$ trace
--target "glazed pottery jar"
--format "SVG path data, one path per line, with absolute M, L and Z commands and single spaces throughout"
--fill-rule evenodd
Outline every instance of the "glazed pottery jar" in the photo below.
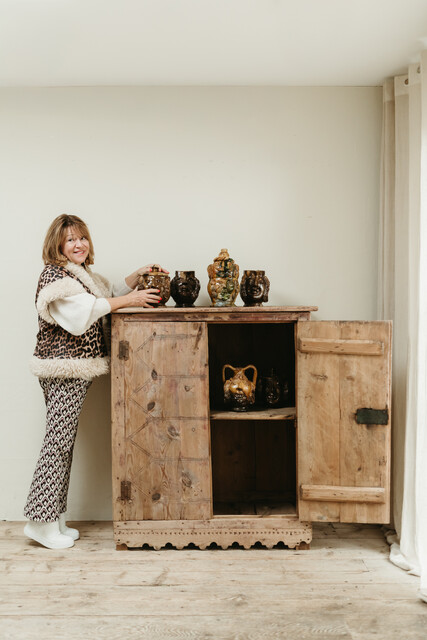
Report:
M 208 292 L 212 302 L 212 306 L 234 306 L 235 300 L 239 292 L 239 267 L 230 256 L 227 249 L 222 249 L 218 256 L 208 268 L 209 281 L 208 286 Z
M 283 384 L 282 389 L 282 397 L 283 403 L 285 407 L 289 406 L 290 394 L 289 389 L 289 385 L 287 381 L 286 380 Z
M 171 289 L 171 295 L 176 303 L 176 307 L 193 307 L 196 300 L 199 294 L 200 288 L 200 282 L 196 277 L 194 271 L 175 271 L 175 276 L 171 281 L 170 285 Z
M 269 280 L 265 274 L 265 271 L 257 270 L 245 270 L 240 285 L 240 294 L 245 306 L 262 306 L 262 303 L 268 301 L 268 295 L 270 284 Z
M 164 306 L 170 297 L 170 279 L 168 274 L 161 271 L 157 265 L 153 265 L 152 270 L 139 276 L 138 290 L 149 289 L 159 289 L 160 291 L 161 301 L 156 304 L 152 303 L 152 307 Z
M 273 368 L 268 375 L 260 376 L 258 385 L 257 386 L 258 400 L 261 401 L 262 405 L 271 408 L 278 406 L 281 400 L 281 382 L 278 375 L 275 374 Z
M 225 403 L 234 411 L 246 411 L 249 407 L 255 403 L 255 394 L 257 374 L 257 368 L 253 365 L 248 365 L 242 368 L 232 366 L 228 364 L 223 367 L 222 376 L 223 374 L 224 396 Z M 253 377 L 251 381 L 244 373 L 249 369 L 253 369 Z M 230 368 L 234 375 L 226 380 L 226 370 Z

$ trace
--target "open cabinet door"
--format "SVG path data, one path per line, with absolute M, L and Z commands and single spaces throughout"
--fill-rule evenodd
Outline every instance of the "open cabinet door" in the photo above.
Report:
M 299 518 L 303 521 L 324 521 L 366 523 L 388 523 L 390 518 L 390 448 L 391 322 L 311 322 L 297 323 L 297 353 L 298 483 Z

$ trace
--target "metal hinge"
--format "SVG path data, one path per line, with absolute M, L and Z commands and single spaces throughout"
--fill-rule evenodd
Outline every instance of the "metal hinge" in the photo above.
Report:
M 120 500 L 125 501 L 131 501 L 131 482 L 129 481 L 121 481 L 121 491 Z
M 121 359 L 128 360 L 129 356 L 129 342 L 125 340 L 123 340 L 119 342 L 119 359 Z

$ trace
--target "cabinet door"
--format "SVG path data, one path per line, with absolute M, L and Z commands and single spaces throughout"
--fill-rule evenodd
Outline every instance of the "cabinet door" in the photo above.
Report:
M 121 428 L 115 438 L 114 450 L 116 477 L 116 493 L 120 492 L 125 482 L 125 495 L 115 495 L 115 520 L 164 520 L 209 519 L 212 513 L 209 420 L 207 329 L 206 323 L 181 322 L 149 322 L 124 319 L 115 333 L 114 348 L 121 351 L 122 359 L 116 359 L 112 371 L 122 389 L 123 402 L 119 410 L 123 417 Z
M 332 521 L 366 523 L 389 523 L 390 487 L 390 434 L 391 326 L 390 322 L 298 322 L 297 327 L 297 401 L 299 516 L 302 521 Z

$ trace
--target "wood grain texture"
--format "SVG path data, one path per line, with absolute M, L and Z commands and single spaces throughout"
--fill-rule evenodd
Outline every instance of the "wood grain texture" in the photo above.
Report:
M 204 549 L 213 543 L 225 549 L 237 542 L 247 550 L 258 542 L 270 549 L 280 542 L 293 549 L 302 542 L 309 544 L 312 538 L 312 527 L 307 523 L 302 523 L 294 516 L 251 516 L 246 518 L 229 516 L 211 520 L 139 522 L 114 522 L 114 536 L 117 544 L 125 544 L 131 548 L 139 547 L 146 544 L 158 550 L 170 543 L 179 550 L 193 543 L 197 548 Z
M 342 323 L 341 334 L 342 339 L 370 339 L 382 342 L 384 346 L 384 354 L 380 357 L 345 357 L 341 358 L 340 395 L 341 417 L 341 467 L 340 472 L 341 484 L 358 486 L 381 487 L 385 490 L 384 504 L 352 503 L 341 503 L 341 522 L 352 522 L 388 523 L 390 519 L 391 426 L 391 347 L 392 341 L 391 322 L 373 322 L 371 323 Z M 355 416 L 357 409 L 364 407 L 388 410 L 388 425 L 365 425 L 356 423 Z
M 293 512 L 295 513 L 296 495 L 295 446 L 295 428 L 293 422 L 269 421 L 230 421 L 214 421 L 211 426 L 212 477 L 213 487 L 214 510 L 215 516 L 224 513 L 259 513 L 260 509 L 277 509 L 277 513 L 286 513 L 281 506 L 284 502 L 294 504 Z M 229 506 L 225 512 L 221 511 L 227 503 Z
M 135 547 L 148 542 L 158 549 L 168 543 L 182 547 L 191 542 L 203 548 L 214 542 L 226 547 L 234 540 L 247 548 L 261 540 L 269 547 L 279 540 L 293 547 L 310 541 L 296 538 L 309 521 L 387 522 L 389 517 L 390 425 L 357 424 L 354 417 L 359 408 L 388 410 L 390 405 L 390 327 L 389 323 L 328 322 L 314 323 L 306 321 L 310 308 L 280 308 L 265 309 L 157 309 L 148 313 L 114 314 L 114 342 L 125 339 L 129 344 L 129 358 L 115 363 L 113 381 L 122 376 L 114 393 L 113 419 L 120 433 L 113 433 L 115 493 L 115 535 L 117 544 Z M 220 410 L 223 392 L 218 372 L 226 361 L 237 365 L 255 361 L 260 371 L 275 369 L 290 385 L 292 400 L 296 389 L 297 406 L 284 409 L 253 411 L 242 414 Z M 117 493 L 120 480 L 131 480 L 131 500 L 121 499 Z M 116 528 L 123 522 L 134 523 L 130 539 L 124 541 L 122 529 Z M 280 522 L 279 533 L 270 531 L 273 518 Z M 163 523 L 175 523 L 164 538 Z M 218 522 L 223 520 L 227 524 L 219 535 Z M 260 528 L 259 517 L 270 524 Z M 294 376 L 295 365 L 299 374 L 296 386 Z M 286 529 L 291 518 L 293 534 Z M 295 363 L 296 344 L 299 358 Z
M 302 519 L 359 522 L 387 523 L 389 519 L 390 489 L 390 422 L 386 425 L 358 425 L 355 418 L 358 408 L 365 407 L 390 411 L 391 346 L 391 324 L 387 322 L 310 322 L 298 324 L 298 344 L 308 340 L 326 340 L 362 343 L 370 342 L 383 345 L 383 353 L 369 355 L 365 353 L 298 352 L 298 397 L 297 401 L 299 454 L 298 459 L 299 485 L 337 486 L 382 489 L 385 497 L 379 502 L 366 501 L 328 502 L 317 500 L 299 499 L 299 514 Z
M 125 426 L 125 392 L 124 388 L 125 380 L 123 366 L 123 360 L 119 360 L 119 344 L 124 335 L 124 325 L 120 316 L 112 316 L 111 339 L 112 348 L 111 361 L 111 409 L 112 431 L 112 474 L 113 520 L 126 520 L 131 516 L 128 512 L 128 503 L 121 499 L 121 482 L 126 479 L 126 449 Z
M 81 538 L 71 550 L 50 551 L 26 539 L 23 534 L 23 523 L 0 522 L 0 637 L 5 640 L 86 640 L 90 638 L 144 640 L 200 639 L 237 640 L 313 640 L 338 638 L 346 640 L 424 640 L 427 623 L 427 607 L 417 597 L 419 578 L 410 575 L 391 564 L 388 559 L 389 549 L 378 526 L 316 523 L 310 551 L 256 548 L 245 550 L 239 548 L 177 551 L 173 549 L 115 552 L 111 523 L 72 523 L 81 531 Z
M 384 503 L 385 499 L 385 489 L 372 487 L 348 487 L 338 486 L 316 485 L 301 485 L 300 492 L 301 498 L 305 500 L 323 501 L 330 502 L 365 502 Z
M 302 353 L 297 350 L 297 406 L 298 426 L 297 430 L 298 448 L 298 458 L 297 463 L 299 484 L 322 485 L 339 485 L 340 431 L 339 384 L 339 371 L 338 356 L 333 357 L 323 353 Z M 299 499 L 298 511 L 300 518 L 308 521 L 325 520 L 333 522 L 340 520 L 340 505 L 336 503 L 326 503 Z M 319 330 L 318 323 L 308 322 L 297 324 L 298 340 L 316 337 Z M 321 323 L 321 339 L 336 339 L 338 330 L 337 323 Z
M 141 308 L 135 307 L 131 308 L 119 309 L 113 312 L 115 314 L 133 314 L 138 313 L 151 318 L 158 315 L 162 317 L 172 314 L 177 319 L 184 316 L 193 317 L 201 313 L 209 314 L 213 316 L 219 316 L 223 314 L 234 315 L 259 315 L 263 316 L 273 313 L 284 315 L 291 313 L 296 314 L 313 312 L 318 310 L 318 306 L 273 306 L 265 305 L 261 307 L 246 307 L 237 305 L 232 307 L 206 307 L 178 308 L 170 306 L 166 306 L 157 308 Z
M 295 407 L 284 407 L 282 408 L 262 409 L 255 411 L 238 412 L 232 411 L 211 411 L 210 416 L 210 420 L 242 420 L 246 421 L 273 420 L 294 420 L 296 417 L 296 411 Z
M 300 320 L 309 320 L 311 311 L 316 311 L 318 307 L 239 307 L 224 307 L 220 308 L 212 307 L 177 308 L 165 307 L 154 309 L 142 309 L 136 308 L 119 310 L 113 313 L 119 314 L 129 322 L 152 321 L 175 322 L 198 322 L 239 324 L 263 322 L 270 323 L 294 322 Z
M 123 334 L 130 345 L 129 359 L 122 364 L 124 379 L 124 401 L 123 405 L 126 452 L 123 464 L 123 478 L 132 482 L 132 498 L 125 508 L 129 519 L 166 519 L 211 518 L 210 446 L 207 371 L 207 344 L 206 325 L 198 323 L 183 324 L 147 322 L 139 324 L 122 323 L 124 327 Z
M 303 353 L 334 353 L 346 355 L 382 355 L 384 352 L 384 343 L 379 341 L 367 340 L 350 340 L 332 339 L 310 338 L 303 339 L 301 337 L 298 342 L 298 350 Z

